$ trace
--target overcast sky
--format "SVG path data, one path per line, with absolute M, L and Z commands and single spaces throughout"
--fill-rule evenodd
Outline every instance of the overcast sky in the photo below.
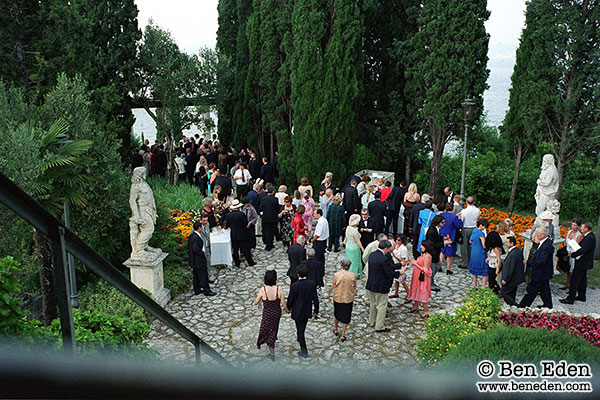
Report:
M 490 122 L 498 124 L 504 115 L 508 100 L 508 91 L 515 53 L 524 23 L 525 0 L 488 0 L 488 8 L 492 13 L 486 24 L 486 29 L 490 35 L 489 60 L 488 67 L 491 71 L 489 82 L 490 88 L 485 94 L 485 106 L 489 113 Z M 151 18 L 163 29 L 169 30 L 181 49 L 189 53 L 194 53 L 201 47 L 215 47 L 218 24 L 217 0 L 135 0 L 139 10 L 139 26 L 143 29 Z

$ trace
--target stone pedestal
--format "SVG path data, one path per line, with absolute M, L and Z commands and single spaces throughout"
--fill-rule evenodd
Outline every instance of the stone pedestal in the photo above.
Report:
M 163 261 L 169 254 L 160 252 L 152 259 L 144 259 L 142 260 L 129 258 L 124 264 L 130 269 L 130 274 L 131 280 L 137 287 L 148 290 L 151 294 L 155 301 L 163 307 L 167 304 L 171 297 L 170 291 L 164 287 L 163 266 Z
M 524 246 L 523 255 L 525 260 L 529 259 L 529 255 L 533 246 L 533 242 L 531 239 L 531 233 L 526 231 L 518 235 L 524 239 Z M 560 245 L 564 243 L 565 239 L 559 236 L 555 238 L 553 243 L 554 251 L 553 259 L 554 269 L 556 269 L 557 262 L 556 253 Z M 554 225 L 557 226 L 559 225 Z

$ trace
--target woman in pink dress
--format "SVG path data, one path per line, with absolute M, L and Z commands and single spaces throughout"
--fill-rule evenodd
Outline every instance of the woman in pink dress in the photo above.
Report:
M 302 200 L 302 205 L 304 206 L 305 210 L 303 215 L 303 219 L 306 229 L 309 233 L 312 231 L 313 210 L 315 202 L 310 196 L 308 191 L 306 191 Z
M 431 254 L 435 251 L 432 242 L 428 240 L 424 240 L 421 244 L 421 256 L 416 260 L 411 261 L 411 265 L 413 265 L 413 269 L 409 294 L 409 299 L 414 301 L 413 308 L 408 312 L 413 313 L 418 312 L 420 302 L 423 307 L 423 311 L 420 315 L 421 318 L 426 318 L 429 316 L 428 311 L 428 302 L 431 296 L 431 281 L 432 269 L 431 271 L 432 258 Z

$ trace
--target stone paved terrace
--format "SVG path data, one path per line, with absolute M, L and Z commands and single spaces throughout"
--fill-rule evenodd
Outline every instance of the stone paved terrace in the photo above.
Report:
M 216 283 L 210 286 L 219 294 L 213 297 L 180 295 L 168 304 L 166 309 L 236 366 L 254 366 L 271 368 L 286 367 L 300 367 L 318 364 L 327 364 L 334 368 L 343 368 L 350 365 L 359 368 L 373 366 L 397 367 L 416 366 L 415 344 L 424 334 L 424 320 L 408 312 L 411 306 L 402 304 L 404 293 L 401 285 L 399 298 L 391 300 L 392 308 L 388 308 L 386 325 L 392 329 L 390 333 L 377 333 L 367 326 L 368 310 L 364 278 L 358 281 L 358 292 L 354 304 L 352 319 L 347 332 L 347 339 L 343 344 L 333 333 L 333 308 L 331 283 L 333 275 L 338 269 L 337 259 L 345 253 L 326 252 L 326 275 L 319 319 L 309 321 L 306 332 L 309 359 L 302 359 L 296 355 L 300 347 L 296 341 L 295 324 L 288 314 L 282 313 L 274 363 L 268 357 L 268 349 L 265 344 L 258 350 L 256 344 L 261 318 L 261 306 L 251 305 L 263 283 L 263 276 L 266 269 L 275 267 L 278 275 L 278 284 L 283 286 L 286 297 L 289 290 L 289 279 L 285 276 L 288 266 L 287 256 L 283 246 L 279 241 L 271 252 L 264 251 L 259 237 L 259 244 L 253 255 L 257 265 L 251 268 L 243 261 L 240 269 L 214 268 Z M 454 275 L 438 274 L 435 279 L 442 291 L 433 294 L 429 304 L 431 314 L 445 310 L 449 311 L 459 306 L 471 284 L 471 277 L 466 270 L 454 268 Z M 161 359 L 181 363 L 194 363 L 194 347 L 157 320 L 152 325 L 153 330 L 148 341 L 151 347 L 160 352 Z M 575 306 L 565 306 L 557 301 L 566 295 L 557 284 L 551 283 L 555 310 L 586 314 L 597 311 L 597 306 L 600 302 L 600 290 L 589 290 L 587 303 L 576 302 Z M 521 285 L 517 297 L 522 298 L 525 285 Z M 209 356 L 202 355 L 203 362 L 209 361 Z M 534 301 L 533 306 L 541 303 L 539 297 Z

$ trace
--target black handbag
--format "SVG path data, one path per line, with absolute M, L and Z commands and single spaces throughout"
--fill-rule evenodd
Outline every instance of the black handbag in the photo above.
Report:
M 455 238 L 455 242 L 462 245 L 463 243 L 463 241 L 462 228 L 460 228 L 456 230 Z
M 421 271 L 418 280 L 419 278 L 419 281 L 423 282 L 425 280 L 425 276 L 423 271 Z

